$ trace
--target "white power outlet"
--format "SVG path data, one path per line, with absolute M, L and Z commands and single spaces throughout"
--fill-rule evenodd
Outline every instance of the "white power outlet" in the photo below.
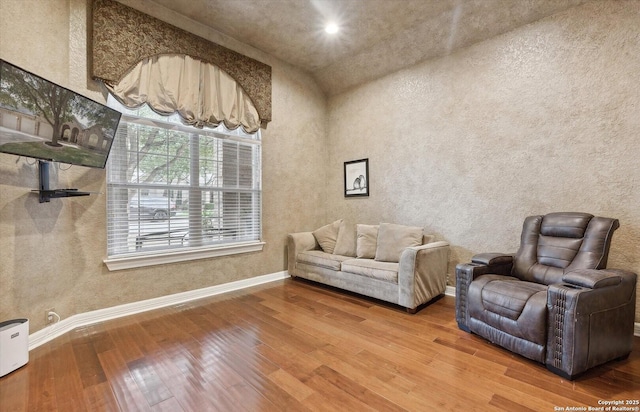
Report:
M 45 311 L 45 324 L 48 325 L 56 322 L 56 317 L 55 308 L 51 308 Z

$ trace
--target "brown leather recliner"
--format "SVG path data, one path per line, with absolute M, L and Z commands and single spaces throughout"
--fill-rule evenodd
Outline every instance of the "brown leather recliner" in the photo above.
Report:
M 552 372 L 569 379 L 593 367 L 615 359 L 624 359 L 632 350 L 636 296 L 636 273 L 617 269 L 605 269 L 613 232 L 620 226 L 617 219 L 598 217 L 584 213 L 567 212 L 527 217 L 524 222 L 519 250 L 515 255 L 488 253 L 475 255 L 470 263 L 456 265 L 456 319 L 460 329 L 480 335 L 492 342 L 523 356 L 545 364 Z

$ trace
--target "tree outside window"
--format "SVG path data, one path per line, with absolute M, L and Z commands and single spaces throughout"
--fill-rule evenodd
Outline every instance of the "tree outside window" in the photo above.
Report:
M 259 132 L 247 135 L 240 128 L 230 132 L 222 125 L 214 129 L 199 129 L 181 124 L 177 117 L 167 117 L 156 114 L 146 106 L 133 110 L 125 108 L 110 98 L 109 105 L 124 113 L 108 163 L 108 256 L 114 257 L 139 253 L 163 253 L 168 249 L 203 247 L 216 247 L 241 242 L 260 241 L 261 232 L 261 145 Z

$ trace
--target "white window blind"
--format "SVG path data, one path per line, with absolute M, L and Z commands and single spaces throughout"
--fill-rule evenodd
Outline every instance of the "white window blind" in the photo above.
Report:
M 230 132 L 222 124 L 215 129 L 199 129 L 181 124 L 178 117 L 166 117 L 156 114 L 146 106 L 136 109 L 127 109 L 110 97 L 109 105 L 121 111 L 123 115 L 107 165 L 108 258 L 114 258 L 139 255 L 164 254 L 169 250 L 226 247 L 231 244 L 256 241 L 261 239 L 261 150 L 260 133 L 246 134 L 239 128 Z

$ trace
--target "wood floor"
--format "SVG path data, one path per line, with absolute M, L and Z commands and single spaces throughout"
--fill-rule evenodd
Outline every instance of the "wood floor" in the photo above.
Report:
M 628 359 L 596 368 L 572 383 L 551 373 L 541 365 L 512 354 L 477 337 L 458 330 L 454 320 L 454 298 L 444 297 L 411 316 L 400 308 L 299 280 L 288 279 L 249 289 L 81 328 L 31 351 L 28 365 L 0 379 L 0 411 L 9 411 L 307 411 L 429 411 L 452 410 L 558 411 L 568 407 L 599 407 L 603 401 L 636 401 L 640 399 L 640 338 L 635 338 L 634 350 Z

